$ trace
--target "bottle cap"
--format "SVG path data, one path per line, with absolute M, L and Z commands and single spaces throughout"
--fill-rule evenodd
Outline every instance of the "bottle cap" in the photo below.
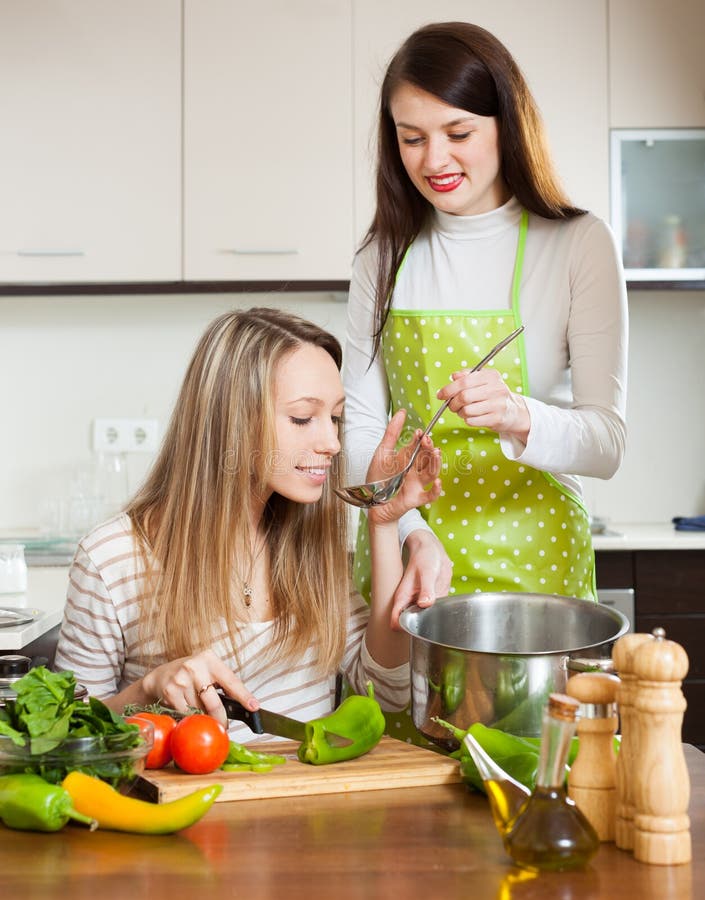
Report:
M 547 710 L 549 715 L 554 718 L 566 721 L 575 721 L 579 712 L 580 704 L 577 700 L 565 694 L 559 693 L 553 693 L 549 695 Z

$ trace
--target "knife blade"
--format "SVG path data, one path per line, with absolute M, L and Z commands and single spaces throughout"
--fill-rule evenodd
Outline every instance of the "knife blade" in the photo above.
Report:
M 222 703 L 229 719 L 240 721 L 248 725 L 255 734 L 271 734 L 301 742 L 305 741 L 305 723 L 275 712 L 261 708 L 255 711 L 248 710 L 236 700 L 218 691 Z M 332 746 L 343 747 L 350 745 L 353 741 L 335 733 L 326 731 L 326 738 Z

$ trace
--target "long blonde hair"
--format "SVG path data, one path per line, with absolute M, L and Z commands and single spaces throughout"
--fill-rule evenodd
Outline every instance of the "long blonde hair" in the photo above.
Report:
M 140 622 L 145 645 L 156 643 L 167 660 L 186 656 L 210 646 L 224 620 L 234 656 L 240 623 L 232 598 L 234 579 L 248 568 L 241 554 L 250 554 L 254 541 L 249 502 L 254 492 L 264 494 L 276 455 L 273 399 L 276 370 L 283 359 L 306 342 L 327 350 L 340 370 L 342 353 L 338 339 L 308 321 L 276 309 L 257 308 L 223 314 L 212 322 L 200 340 L 187 371 L 161 448 L 147 480 L 127 507 L 147 570 Z M 270 594 L 275 644 L 280 659 L 296 659 L 311 645 L 317 646 L 319 671 L 333 672 L 341 659 L 345 642 L 349 587 L 345 507 L 331 491 L 341 483 L 342 453 L 334 458 L 321 500 L 312 504 L 298 504 L 274 493 L 262 514 L 270 566 Z

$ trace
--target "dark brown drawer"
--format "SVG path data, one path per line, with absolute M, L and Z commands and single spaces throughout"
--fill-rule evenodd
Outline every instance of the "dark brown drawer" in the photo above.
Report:
M 638 615 L 693 613 L 705 614 L 705 551 L 639 551 L 634 554 L 634 585 L 636 592 Z
M 607 588 L 630 588 L 634 586 L 633 553 L 629 551 L 611 551 L 596 551 L 596 577 L 598 589 Z
M 683 685 L 683 692 L 688 705 L 684 717 L 682 738 L 684 742 L 701 746 L 705 746 L 705 717 L 703 713 L 705 706 L 705 682 L 690 683 L 686 681 Z

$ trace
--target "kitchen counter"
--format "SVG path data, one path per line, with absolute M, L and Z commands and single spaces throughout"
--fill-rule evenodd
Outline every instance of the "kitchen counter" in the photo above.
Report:
M 691 900 L 705 891 L 705 755 L 690 746 L 684 748 L 691 778 L 691 826 L 693 863 L 666 867 L 637 863 L 631 854 L 605 843 L 584 872 L 530 875 L 513 868 L 493 824 L 486 798 L 460 784 L 246 801 L 217 802 L 200 822 L 175 836 L 143 836 L 87 830 L 73 825 L 56 834 L 37 834 L 0 828 L 3 861 L 0 882 L 5 896 L 87 900 L 99 893 L 102 900 L 177 900 L 205 896 L 234 896 L 257 900 L 345 900 L 401 898 L 407 900 L 438 898 L 445 900 L 607 900 L 638 896 L 639 900 Z
M 705 531 L 677 531 L 671 522 L 665 523 L 631 523 L 609 522 L 605 533 L 593 535 L 593 546 L 595 550 L 692 550 L 705 549 Z
M 21 611 L 32 610 L 36 615 L 34 621 L 25 625 L 0 628 L 0 652 L 18 651 L 44 635 L 61 622 L 65 604 L 68 579 L 68 567 L 62 566 L 33 567 L 28 568 L 28 588 L 26 594 L 0 594 L 0 607 Z

